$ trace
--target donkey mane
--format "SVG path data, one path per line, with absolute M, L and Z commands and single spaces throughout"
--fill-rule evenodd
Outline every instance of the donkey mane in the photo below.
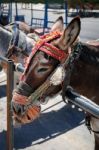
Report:
M 91 45 L 90 45 L 86 43 L 81 43 L 82 50 L 81 51 L 80 60 L 81 60 L 91 65 L 97 65 L 95 66 L 99 65 L 99 47 L 98 47 Z

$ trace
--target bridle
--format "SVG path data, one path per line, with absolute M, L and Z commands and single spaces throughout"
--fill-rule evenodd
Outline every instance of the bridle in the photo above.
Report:
M 68 52 L 66 53 L 58 48 L 57 48 L 51 44 L 49 42 L 55 39 L 60 37 L 61 35 L 61 33 L 57 31 L 53 32 L 52 32 L 45 35 L 41 37 L 39 41 L 36 44 L 33 49 L 31 54 L 28 59 L 27 64 L 25 71 L 22 76 L 21 79 L 21 84 L 23 84 L 23 81 L 22 81 L 25 77 L 25 75 L 30 65 L 32 59 L 38 50 L 45 52 L 46 54 L 51 56 L 59 61 L 61 65 L 58 66 L 55 70 L 42 85 L 29 96 L 28 101 L 29 102 L 27 102 L 23 100 L 25 102 L 22 102 L 22 98 L 23 99 L 28 97 L 21 98 L 23 97 L 19 98 L 18 93 L 15 92 L 14 97 L 15 101 L 20 104 L 21 103 L 28 106 L 32 104 L 30 103 L 33 103 L 33 101 L 37 100 L 45 93 L 47 89 L 51 86 L 53 81 L 51 80 L 54 80 L 57 73 L 57 69 L 61 71 L 62 71 L 62 77 L 59 77 L 62 79 L 58 79 L 62 81 L 63 81 L 64 67 L 62 67 L 62 64 L 64 64 L 66 59 L 69 57 L 69 53 Z M 55 82 L 53 83 L 54 85 L 55 83 Z M 28 87 L 29 89 L 29 84 Z M 31 87 L 30 90 L 31 92 Z
M 54 46 L 50 43 L 51 41 L 56 39 L 60 37 L 61 35 L 61 33 L 57 31 L 55 31 L 47 34 L 41 37 L 35 45 L 30 56 L 29 57 L 27 63 L 26 68 L 23 74 L 22 75 L 21 80 L 18 86 L 21 91 L 21 87 L 22 87 L 22 91 L 28 90 L 27 94 L 30 93 L 30 95 L 29 97 L 27 96 L 20 95 L 16 89 L 13 93 L 13 98 L 15 103 L 23 105 L 25 109 L 25 110 L 24 114 L 28 109 L 29 111 L 30 106 L 35 105 L 39 105 L 41 104 L 40 100 L 46 92 L 50 87 L 54 85 L 54 86 L 61 85 L 62 85 L 63 82 L 65 78 L 65 74 L 66 66 L 69 65 L 69 59 L 70 59 L 72 63 L 72 61 L 71 57 L 73 57 L 72 54 L 72 50 L 70 53 L 68 49 L 67 52 L 67 54 L 65 51 L 61 50 L 55 46 Z M 23 79 L 25 79 L 26 72 L 28 71 L 30 65 L 33 58 L 38 50 L 41 51 L 45 52 L 48 55 L 59 61 L 59 65 L 56 68 L 50 75 L 43 84 L 38 87 L 32 94 L 32 90 L 33 91 L 30 86 L 25 83 L 24 83 Z M 61 72 L 61 74 L 59 77 L 59 72 Z

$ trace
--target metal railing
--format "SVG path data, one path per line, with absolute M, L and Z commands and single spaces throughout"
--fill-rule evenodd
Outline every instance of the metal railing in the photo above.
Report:
M 66 94 L 66 96 L 69 100 L 71 102 L 79 107 L 85 111 L 89 113 L 98 118 L 99 118 L 99 105 L 97 105 L 97 104 L 93 102 L 89 99 L 81 95 L 74 91 L 75 90 L 70 87 L 67 87 Z

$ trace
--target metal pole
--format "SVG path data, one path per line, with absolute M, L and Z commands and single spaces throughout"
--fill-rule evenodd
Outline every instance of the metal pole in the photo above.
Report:
M 33 17 L 33 4 L 31 2 L 31 25 L 32 27 Z
M 6 63 L 7 65 L 8 59 L 6 57 L 0 56 L 0 60 Z
M 15 2 L 15 6 L 16 12 L 16 16 L 18 16 L 18 11 L 17 2 Z
M 13 126 L 12 113 L 11 104 L 12 96 L 13 88 L 14 82 L 13 84 L 14 80 L 14 64 L 12 60 L 8 60 L 7 65 L 7 150 L 13 150 L 13 144 L 14 146 L 13 142 L 14 138 L 13 137 Z
M 23 64 L 17 63 L 19 64 L 14 65 L 15 71 L 17 71 L 23 73 L 25 69 L 22 65 Z
M 76 8 L 77 12 L 77 15 L 79 15 L 79 6 L 77 4 Z
M 44 14 L 45 12 L 44 16 L 44 20 L 43 33 L 44 33 L 46 28 L 48 28 L 48 2 L 49 1 L 45 0 L 45 10 Z
M 93 102 L 89 99 L 75 92 L 72 88 L 68 87 L 67 86 L 66 95 L 66 96 L 69 100 L 70 101 L 74 104 L 78 106 L 84 110 L 84 111 L 88 112 L 94 116 L 98 118 L 99 118 L 99 105 L 97 105 L 97 104 Z
M 67 27 L 68 21 L 68 5 L 67 0 L 65 0 L 64 4 L 65 2 L 65 23 Z
M 11 0 L 9 6 L 9 10 L 10 22 L 12 22 L 12 0 Z
M 13 127 L 12 112 L 11 105 L 12 95 L 14 83 L 14 65 L 13 61 L 6 58 L 2 56 L 0 56 L 0 60 L 6 63 L 7 65 L 7 150 L 13 150 L 13 144 L 14 146 L 13 141 Z

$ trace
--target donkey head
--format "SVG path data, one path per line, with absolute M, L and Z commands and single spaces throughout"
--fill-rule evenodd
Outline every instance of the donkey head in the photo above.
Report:
M 70 48 L 75 41 L 80 31 L 80 18 L 78 17 L 74 18 L 64 30 L 63 27 L 63 20 L 60 16 L 52 27 L 50 33 L 40 38 L 34 47 L 32 52 L 27 63 L 27 67 L 26 67 L 18 86 L 14 91 L 13 96 L 13 106 L 14 118 L 18 121 L 22 123 L 26 123 L 31 121 L 38 117 L 40 113 L 40 104 L 41 100 L 54 95 L 60 91 L 62 87 L 61 88 L 61 83 L 55 84 L 55 83 L 60 76 L 59 74 L 61 73 L 62 69 L 58 69 L 58 70 L 55 76 L 53 77 L 52 73 L 53 73 L 59 64 L 63 64 L 69 54 L 69 52 Z M 49 79 L 50 75 L 52 78 L 50 79 L 54 78 L 54 85 L 50 86 Z

